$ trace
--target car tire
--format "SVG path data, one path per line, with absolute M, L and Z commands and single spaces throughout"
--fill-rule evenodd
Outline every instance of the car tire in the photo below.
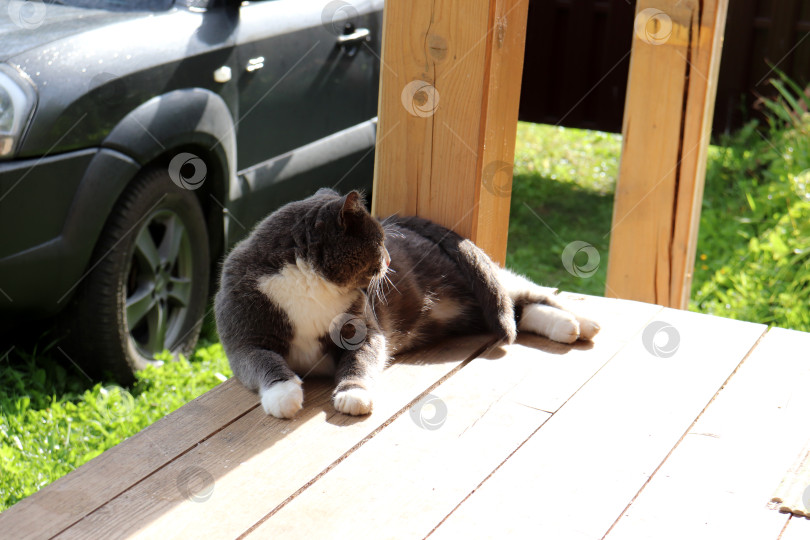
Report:
M 161 365 L 154 356 L 167 349 L 175 356 L 190 353 L 197 341 L 207 305 L 210 268 L 208 236 L 204 216 L 194 192 L 175 186 L 165 169 L 153 169 L 144 172 L 129 185 L 114 206 L 98 241 L 86 275 L 78 287 L 67 316 L 69 358 L 96 377 L 111 377 L 123 385 L 134 382 L 134 372 L 150 365 Z

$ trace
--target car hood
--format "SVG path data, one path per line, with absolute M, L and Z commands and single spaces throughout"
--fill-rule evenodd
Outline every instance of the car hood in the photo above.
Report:
M 53 42 L 92 28 L 109 24 L 122 20 L 148 16 L 153 12 L 147 11 L 113 11 L 48 3 L 34 4 L 38 9 L 20 13 L 19 8 L 21 2 L 0 2 L 0 8 L 3 12 L 0 17 L 0 61 L 5 61 L 27 51 L 38 48 Z

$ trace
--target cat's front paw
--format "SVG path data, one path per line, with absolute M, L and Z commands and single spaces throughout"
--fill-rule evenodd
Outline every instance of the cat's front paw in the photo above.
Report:
M 335 409 L 342 413 L 352 415 L 363 415 L 368 414 L 372 411 L 373 403 L 371 392 L 363 388 L 356 387 L 345 390 L 339 391 L 334 395 L 333 402 Z
M 291 418 L 302 408 L 303 402 L 303 393 L 301 380 L 297 377 L 296 378 L 274 383 L 268 388 L 261 391 L 261 403 L 263 408 L 266 413 L 278 418 Z
M 600 330 L 600 325 L 596 322 L 586 317 L 576 316 L 580 326 L 580 334 L 579 339 L 586 340 L 591 340 Z

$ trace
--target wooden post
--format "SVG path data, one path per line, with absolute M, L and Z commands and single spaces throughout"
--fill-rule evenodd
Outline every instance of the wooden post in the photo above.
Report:
M 689 300 L 705 174 L 706 158 L 716 91 L 728 0 L 638 0 L 623 127 L 623 148 L 616 191 L 607 278 L 606 295 L 654 303 L 685 309 Z
M 374 214 L 381 217 L 393 214 L 422 216 L 442 224 L 471 239 L 502 265 L 505 259 L 514 152 L 524 48 L 528 0 L 388 0 L 385 5 L 377 143 L 372 208 Z

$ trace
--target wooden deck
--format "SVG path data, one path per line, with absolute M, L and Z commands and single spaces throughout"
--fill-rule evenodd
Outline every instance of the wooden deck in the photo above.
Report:
M 498 347 L 486 335 L 449 341 L 399 359 L 383 375 L 373 415 L 356 419 L 335 413 L 330 402 L 330 380 L 305 381 L 305 409 L 291 422 L 264 416 L 256 396 L 230 380 L 0 515 L 0 537 L 104 538 L 130 536 L 150 538 L 408 538 L 679 539 L 810 539 L 810 521 L 769 510 L 768 500 L 810 434 L 810 334 L 784 330 L 626 301 L 587 297 L 577 304 L 604 324 L 594 344 L 560 345 L 535 336 L 522 336 L 514 346 Z M 678 351 L 654 355 L 643 342 L 644 330 L 654 320 L 668 323 L 678 332 Z

